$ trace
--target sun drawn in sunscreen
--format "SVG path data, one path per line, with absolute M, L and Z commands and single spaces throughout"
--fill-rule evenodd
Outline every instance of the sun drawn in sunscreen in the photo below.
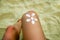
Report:
M 32 15 L 28 14 L 25 15 L 29 18 L 26 19 L 26 22 L 32 22 L 30 23 L 35 24 L 36 20 L 37 22 L 38 20 L 39 19 L 35 18 L 34 19 L 35 13 L 30 14 Z

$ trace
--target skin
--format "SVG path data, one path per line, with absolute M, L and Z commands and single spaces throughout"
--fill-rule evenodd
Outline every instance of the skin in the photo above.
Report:
M 17 23 L 14 24 L 14 26 L 20 35 L 21 29 L 21 23 L 22 23 L 20 18 L 17 22 Z
M 3 40 L 19 40 L 19 35 L 21 31 L 21 26 L 22 28 L 23 36 L 23 40 L 46 40 L 43 32 L 42 27 L 37 14 L 35 13 L 37 12 L 31 11 L 30 11 L 26 13 L 22 16 L 22 18 L 17 21 L 12 27 L 10 30 L 10 28 L 6 30 L 6 31 L 3 37 Z M 36 22 L 33 24 L 31 23 L 32 19 L 30 22 L 26 22 L 26 19 L 29 18 L 25 15 L 27 14 L 32 15 L 33 12 L 35 14 L 34 18 L 37 18 L 38 21 L 34 21 Z M 11 26 L 10 25 L 10 27 L 11 27 Z M 12 30 L 13 29 L 15 30 Z
M 22 25 L 23 37 L 24 40 L 46 40 L 43 32 L 42 27 L 37 14 L 33 11 L 28 11 L 30 12 L 25 13 L 22 18 Z M 36 24 L 32 24 L 30 20 L 30 22 L 26 22 L 26 20 L 28 17 L 27 18 L 26 14 L 30 14 L 30 16 L 33 12 L 35 14 L 34 18 L 37 18 L 39 20 L 34 23 Z
M 9 28 L 7 28 L 2 40 L 19 40 L 19 35 L 21 31 L 21 20 L 19 20 L 19 21 L 14 24 L 15 25 L 9 26 L 7 27 Z

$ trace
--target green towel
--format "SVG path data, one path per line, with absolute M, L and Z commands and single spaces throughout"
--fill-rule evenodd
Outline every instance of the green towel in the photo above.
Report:
M 23 14 L 28 11 L 33 10 L 38 13 L 42 27 L 45 35 L 47 39 L 52 40 L 60 40 L 60 0 L 0 0 L 0 28 L 4 28 L 5 28 L 9 25 L 14 25 L 12 24 L 16 23 L 17 20 L 20 19 Z M 4 29 L 1 30 L 2 29 L 0 29 L 1 31 L 0 32 L 0 40 L 2 38 L 3 34 L 5 30 Z M 3 32 L 2 30 L 3 30 L 4 30 Z M 2 34 L 2 35 L 1 36 L 1 34 Z M 21 36 L 21 38 L 22 38 L 22 37 Z

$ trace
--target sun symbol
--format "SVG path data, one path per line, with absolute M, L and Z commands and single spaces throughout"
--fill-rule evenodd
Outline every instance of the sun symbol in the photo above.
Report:
M 30 22 L 30 20 L 32 24 L 35 24 L 36 20 L 37 22 L 38 20 L 39 19 L 35 18 L 34 19 L 35 13 L 30 14 L 32 15 L 28 14 L 25 15 L 29 18 L 26 19 L 26 22 Z

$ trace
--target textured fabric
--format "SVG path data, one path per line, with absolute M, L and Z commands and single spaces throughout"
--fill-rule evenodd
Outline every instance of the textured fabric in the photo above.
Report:
M 38 14 L 43 28 L 46 38 L 52 40 L 60 40 L 60 0 L 0 0 L 0 28 L 5 28 L 9 25 L 11 25 L 15 23 L 18 19 L 20 19 L 21 16 L 26 12 L 30 10 L 33 10 L 37 12 Z M 1 33 L 1 32 L 0 31 L 0 33 Z

